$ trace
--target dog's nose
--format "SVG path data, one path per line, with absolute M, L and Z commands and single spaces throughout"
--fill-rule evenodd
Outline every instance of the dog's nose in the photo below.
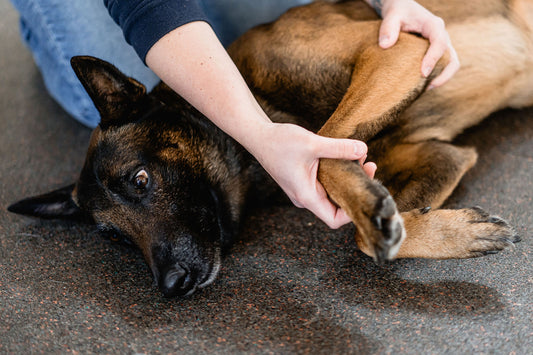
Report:
M 191 276 L 185 269 L 180 266 L 176 264 L 160 275 L 160 280 L 159 284 L 161 291 L 165 297 L 183 296 L 187 294 L 191 290 L 193 286 L 193 282 Z

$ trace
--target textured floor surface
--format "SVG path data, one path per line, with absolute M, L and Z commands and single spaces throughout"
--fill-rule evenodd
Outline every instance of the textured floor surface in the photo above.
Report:
M 533 228 L 533 109 L 500 112 L 462 137 L 460 141 L 479 147 L 480 162 L 464 179 L 446 205 L 450 207 L 479 205 L 511 221 L 524 240 L 514 248 L 499 254 L 472 260 L 403 260 L 381 267 L 359 252 L 353 242 L 353 226 L 331 232 L 307 212 L 289 207 L 274 207 L 259 211 L 247 223 L 241 240 L 225 260 L 220 276 L 212 286 L 188 299 L 164 300 L 153 285 L 150 273 L 138 251 L 104 240 L 91 227 L 55 222 L 41 222 L 6 213 L 7 204 L 23 197 L 72 183 L 81 167 L 90 132 L 70 118 L 49 98 L 29 53 L 19 40 L 16 14 L 7 0 L 0 0 L 0 253 L 0 353 L 192 353 L 295 353 L 332 354 L 355 353 L 457 354 L 462 353 L 533 354 L 533 266 L 532 262 Z

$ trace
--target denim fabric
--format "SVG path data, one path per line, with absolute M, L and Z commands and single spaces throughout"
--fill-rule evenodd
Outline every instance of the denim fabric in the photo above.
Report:
M 210 23 L 222 43 L 227 46 L 247 30 L 256 25 L 273 21 L 288 9 L 292 7 L 310 3 L 312 0 L 201 0 L 204 6 L 204 10 L 210 21 Z
M 46 86 L 50 94 L 65 110 L 82 123 L 90 127 L 96 126 L 99 122 L 99 114 L 70 66 L 70 57 L 77 55 L 90 55 L 98 57 L 110 62 L 127 74 L 142 82 L 150 88 L 158 82 L 158 78 L 142 63 L 133 50 L 123 39 L 121 30 L 110 17 L 101 0 L 12 0 L 15 6 L 21 15 L 20 22 L 21 33 L 23 40 L 31 50 L 35 61 L 41 72 Z
M 160 80 L 142 62 L 133 49 L 124 39 L 121 28 L 111 19 L 102 0 L 11 0 L 20 14 L 20 26 L 22 38 L 32 52 L 35 61 L 42 74 L 47 89 L 53 98 L 72 116 L 85 125 L 93 128 L 100 122 L 99 114 L 70 66 L 70 57 L 77 55 L 89 55 L 101 58 L 113 64 L 126 74 L 140 81 L 150 90 Z M 309 2 L 308 0 L 201 0 L 204 10 L 221 41 L 226 45 L 247 29 L 257 24 L 273 20 L 290 7 Z

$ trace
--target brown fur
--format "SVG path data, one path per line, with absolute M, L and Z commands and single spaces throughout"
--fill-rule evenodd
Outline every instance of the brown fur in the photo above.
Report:
M 478 240 L 492 239 L 494 245 L 485 244 L 484 248 L 491 249 L 502 240 L 514 240 L 513 231 L 506 225 L 493 226 L 474 210 L 434 211 L 421 215 L 416 209 L 427 206 L 437 209 L 444 203 L 466 171 L 475 164 L 477 154 L 473 149 L 455 146 L 450 141 L 465 129 L 478 123 L 492 112 L 508 106 L 521 107 L 533 104 L 533 78 L 531 29 L 533 14 L 531 1 L 420 1 L 423 5 L 446 21 L 449 32 L 463 66 L 449 83 L 440 88 L 424 92 L 425 85 L 447 64 L 443 58 L 429 79 L 420 76 L 420 64 L 427 47 L 427 41 L 409 34 L 401 34 L 397 45 L 384 51 L 376 45 L 380 22 L 362 2 L 347 1 L 337 4 L 319 2 L 290 11 L 274 23 L 251 30 L 230 48 L 230 53 L 271 117 L 282 117 L 278 111 L 292 114 L 291 120 L 311 128 L 320 127 L 318 134 L 332 137 L 361 139 L 369 144 L 369 158 L 378 164 L 377 180 L 382 181 L 388 192 L 377 182 L 367 178 L 359 167 L 349 162 L 323 159 L 320 164 L 319 178 L 332 200 L 345 209 L 358 227 L 357 242 L 364 252 L 378 258 L 411 257 L 459 258 L 472 256 L 472 250 L 482 251 L 484 247 L 474 246 Z M 462 225 L 453 232 L 453 239 L 447 238 L 442 225 Z M 398 234 L 404 222 L 406 239 L 395 256 L 395 247 L 404 236 Z M 403 218 L 398 218 L 396 211 L 387 200 L 390 191 Z M 463 225 L 461 221 L 468 217 L 470 221 L 484 221 L 482 229 L 478 223 Z M 393 225 L 384 228 L 384 219 Z
M 447 65 L 445 56 L 428 79 L 420 74 L 421 61 L 428 47 L 427 41 L 415 35 L 402 33 L 396 45 L 384 51 L 377 43 L 380 20 L 366 4 L 360 1 L 344 1 L 336 4 L 319 2 L 290 10 L 277 21 L 251 30 L 233 44 L 229 51 L 261 105 L 273 120 L 300 124 L 325 136 L 362 139 L 369 145 L 369 159 L 378 165 L 377 180 L 369 179 L 359 165 L 349 161 L 321 159 L 318 176 L 332 200 L 346 211 L 357 227 L 356 241 L 362 251 L 380 261 L 397 257 L 468 258 L 496 252 L 520 240 L 508 223 L 477 208 L 454 210 L 439 209 L 464 175 L 477 161 L 475 149 L 455 145 L 452 140 L 465 129 L 479 123 L 493 111 L 509 106 L 517 108 L 533 104 L 533 0 L 499 1 L 495 0 L 445 1 L 428 0 L 420 2 L 445 20 L 462 65 L 456 76 L 442 87 L 425 92 L 426 85 Z M 47 194 L 27 199 L 10 206 L 10 211 L 45 218 L 85 218 L 96 222 L 100 229 L 129 237 L 142 251 L 163 293 L 168 296 L 189 294 L 213 281 L 219 269 L 220 251 L 231 244 L 248 202 L 271 196 L 276 185 L 245 150 L 162 83 L 147 95 L 142 85 L 126 77 L 110 64 L 88 57 L 77 57 L 72 60 L 74 69 L 101 113 L 102 121 L 92 136 L 84 167 L 76 184 Z

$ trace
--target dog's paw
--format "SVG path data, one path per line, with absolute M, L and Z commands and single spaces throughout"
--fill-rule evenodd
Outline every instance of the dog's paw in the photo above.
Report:
M 519 242 L 520 238 L 508 222 L 499 217 L 490 215 L 479 207 L 461 209 L 459 210 L 437 210 L 424 212 L 417 210 L 403 213 L 407 235 L 406 239 L 398 253 L 398 257 L 414 257 L 442 259 L 459 258 L 473 258 L 496 253 Z
M 373 247 L 374 247 L 374 258 L 376 262 L 381 263 L 386 260 L 391 260 L 395 257 L 399 250 L 401 243 L 405 237 L 405 232 L 403 220 L 397 209 L 394 201 L 390 195 L 378 201 L 373 215 L 371 218 L 372 223 L 377 233 L 380 234 L 375 240 Z
M 354 219 L 357 227 L 357 232 L 355 238 L 360 250 L 373 258 L 376 263 L 380 264 L 395 258 L 406 235 L 405 231 L 403 218 L 400 214 L 394 201 L 386 189 L 378 185 L 368 191 L 373 191 L 373 194 L 366 195 L 366 200 L 361 199 L 353 210 L 358 211 L 358 218 Z
M 469 249 L 469 253 L 471 257 L 478 257 L 497 253 L 508 247 L 510 247 L 521 241 L 519 236 L 509 223 L 500 217 L 490 215 L 480 207 L 475 207 L 470 209 L 473 217 L 470 223 L 473 224 L 473 228 L 477 231 Z

